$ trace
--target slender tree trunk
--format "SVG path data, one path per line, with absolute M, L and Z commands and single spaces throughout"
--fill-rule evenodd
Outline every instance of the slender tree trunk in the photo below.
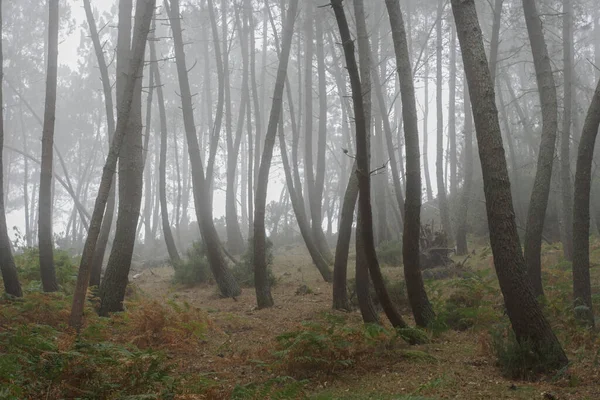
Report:
M 372 63 L 371 56 L 370 43 L 366 23 L 366 14 L 364 8 L 364 4 L 362 0 L 354 1 L 354 7 L 356 23 L 359 59 L 359 75 L 361 83 L 361 94 L 364 113 L 364 121 L 367 138 L 367 146 L 368 168 L 370 171 L 370 142 L 372 117 L 371 74 Z M 359 209 L 357 213 L 356 236 L 355 245 L 356 251 L 355 274 L 356 294 L 363 321 L 366 323 L 379 323 L 379 317 L 372 300 L 370 292 L 371 284 L 368 265 L 369 261 L 365 252 L 365 244 L 362 232 L 363 226 L 363 217 Z M 356 196 L 357 198 L 360 190 L 359 186 L 358 167 L 352 170 L 356 177 Z
M 386 4 L 392 29 L 392 35 L 400 84 L 406 153 L 406 184 L 405 219 L 403 235 L 403 256 L 404 272 L 409 300 L 417 325 L 426 326 L 432 321 L 435 315 L 426 293 L 420 269 L 420 243 L 421 181 L 418 124 L 414 85 L 407 36 L 398 0 L 386 0 Z
M 257 180 L 261 154 L 260 147 L 262 143 L 261 134 L 262 136 L 262 119 L 261 104 L 259 100 L 259 92 L 257 84 L 256 59 L 256 53 L 255 32 L 256 24 L 254 18 L 254 9 L 251 0 L 246 0 L 246 7 L 248 14 L 250 29 L 250 80 L 251 84 L 255 126 L 254 133 L 255 139 L 253 140 L 251 131 L 252 127 L 250 123 L 251 113 L 248 111 L 248 202 L 249 236 L 254 222 L 253 218 L 254 212 L 253 202 L 254 198 L 254 184 Z
M 42 285 L 45 292 L 53 292 L 58 290 L 53 258 L 52 209 L 52 196 L 51 192 L 53 163 L 53 149 L 55 122 L 56 98 L 57 85 L 59 12 L 59 0 L 49 0 L 48 45 L 46 88 L 46 94 L 42 141 L 42 152 L 40 172 L 38 228 L 38 244 Z
M 425 50 L 426 54 L 424 55 L 425 59 L 424 78 L 424 105 L 423 128 L 423 168 L 426 186 L 427 202 L 431 202 L 433 198 L 432 188 L 429 170 L 428 153 L 428 127 L 429 105 L 429 76 L 428 45 L 425 45 Z
M 490 48 L 490 57 L 489 64 L 490 72 L 492 80 L 495 88 L 496 85 L 496 75 L 498 64 L 498 57 L 500 40 L 499 38 L 500 28 L 502 13 L 502 9 L 504 0 L 495 0 L 493 11 L 493 20 L 491 41 Z
M 572 260 L 573 252 L 573 232 L 572 227 L 573 205 L 571 175 L 570 148 L 573 98 L 573 34 L 572 30 L 573 20 L 573 7 L 572 0 L 563 0 L 563 50 L 564 66 L 563 70 L 564 80 L 564 100 L 563 127 L 562 131 L 560 152 L 561 166 L 561 189 L 563 229 L 563 254 L 566 260 Z
M 144 178 L 144 244 L 147 252 L 153 248 L 154 239 L 152 225 L 152 207 L 154 198 L 152 195 L 152 184 L 153 178 L 151 166 L 148 161 L 150 148 L 150 137 L 152 121 L 152 104 L 154 89 L 154 75 L 150 71 L 148 82 L 148 91 L 146 107 L 144 141 L 142 154 L 143 158 Z M 154 21 L 151 30 L 155 31 L 155 25 Z M 150 41 L 155 40 L 153 33 Z
M 453 22 L 450 23 L 451 35 L 449 49 L 450 54 L 449 61 L 449 90 L 448 123 L 449 148 L 450 168 L 450 192 L 453 199 L 457 199 L 458 195 L 458 185 L 457 166 L 458 162 L 457 155 L 456 130 L 456 86 L 457 82 L 456 71 L 456 49 L 457 45 L 456 40 L 456 30 Z M 456 220 L 453 221 L 456 225 Z
M 464 154 L 463 161 L 464 179 L 462 191 L 460 198 L 458 221 L 456 236 L 456 251 L 457 255 L 462 256 L 468 254 L 467 233 L 468 217 L 467 219 L 470 197 L 472 192 L 473 176 L 473 118 L 469 93 L 466 78 L 464 81 L 464 102 L 464 114 L 465 118 L 464 123 Z
M 84 0 L 84 7 L 98 64 L 102 82 L 108 133 L 108 144 L 110 146 L 115 128 L 114 107 L 112 95 L 112 88 L 109 76 L 108 68 L 104 57 L 103 48 L 99 38 L 98 32 L 89 0 Z M 112 225 L 116 200 L 115 193 L 115 186 L 113 182 L 110 190 L 106 209 L 92 262 L 92 269 L 90 277 L 90 286 L 100 286 L 102 266 Z
M 122 150 L 119 155 L 118 172 L 119 196 L 118 213 L 114 241 L 108 261 L 106 270 L 99 289 L 99 296 L 101 300 L 98 314 L 105 316 L 112 312 L 122 311 L 124 300 L 135 242 L 143 192 L 142 90 L 142 79 L 137 80 L 127 128 L 129 132 L 124 141 Z M 126 74 L 128 64 L 132 62 L 131 37 L 131 26 L 132 2 L 123 0 L 119 4 L 119 28 L 117 54 L 117 64 L 122 64 L 121 68 L 117 66 L 118 71 Z M 117 93 L 123 90 L 127 77 L 117 75 Z M 137 0 L 136 7 L 144 7 L 143 0 Z M 141 77 L 143 73 L 143 64 L 136 73 Z
M 128 130 L 129 116 L 132 106 L 136 84 L 141 78 L 137 73 L 143 65 L 146 41 L 155 6 L 155 0 L 141 0 L 137 2 L 131 62 L 128 70 L 127 77 L 122 94 L 122 100 L 119 104 L 117 124 L 109 152 L 105 163 L 92 217 L 90 221 L 90 225 L 82 256 L 75 289 L 69 323 L 70 327 L 80 328 L 82 323 L 83 311 L 92 265 L 92 260 L 100 232 L 102 220 L 108 199 L 117 163 L 118 156 Z
M 376 254 L 374 243 L 370 191 L 370 175 L 368 151 L 368 135 L 360 76 L 354 52 L 354 44 L 351 37 L 341 0 L 333 0 L 331 4 L 335 14 L 343 46 L 346 62 L 351 84 L 356 128 L 356 143 L 357 151 L 356 158 L 359 193 L 359 211 L 361 218 L 361 233 L 365 259 L 378 297 L 387 316 L 394 327 L 406 327 L 407 325 L 391 301 L 383 280 Z
M 183 117 L 188 147 L 188 151 L 191 164 L 192 184 L 197 219 L 202 237 L 207 250 L 207 256 L 209 264 L 222 296 L 227 297 L 236 297 L 242 292 L 227 266 L 222 251 L 222 247 L 213 221 L 211 196 L 204 173 L 196 131 L 193 112 L 192 98 L 185 59 L 179 9 L 179 0 L 171 0 L 171 9 L 169 15 L 173 35 L 176 61 L 182 105 Z
M 517 339 L 521 343 L 528 342 L 541 357 L 547 361 L 546 368 L 560 368 L 568 364 L 568 360 L 541 309 L 528 280 L 516 226 L 506 162 L 495 101 L 494 90 L 483 44 L 483 36 L 479 24 L 474 0 L 452 0 L 452 6 L 467 79 L 471 98 L 482 170 L 491 245 L 495 267 L 508 315 Z
M 260 164 L 256 190 L 254 225 L 254 267 L 257 302 L 259 308 L 271 307 L 273 304 L 267 272 L 266 253 L 265 211 L 269 173 L 273 150 L 276 138 L 278 124 L 281 118 L 284 87 L 285 83 L 293 33 L 293 27 L 297 12 L 298 0 L 291 0 L 284 25 L 284 30 L 279 65 L 273 97 L 272 106 L 265 138 L 265 145 Z
M 558 125 L 558 112 L 556 88 L 553 75 L 551 61 L 549 57 L 543 33 L 541 20 L 536 8 L 535 0 L 523 0 L 523 7 L 533 55 L 542 114 L 542 136 L 538 158 L 536 175 L 529 206 L 526 230 L 524 254 L 528 272 L 536 296 L 543 296 L 543 288 L 541 276 L 541 247 L 543 228 L 549 196 Z
M 4 145 L 4 107 L 0 107 L 0 271 L 2 276 L 5 292 L 10 295 L 17 297 L 22 297 L 22 291 L 11 247 L 10 239 L 8 233 L 5 210 L 4 189 L 3 153 Z M 0 0 L 0 105 L 4 105 L 3 98 L 2 82 L 4 77 L 3 68 L 2 30 L 2 1 Z
M 159 172 L 159 193 L 162 229 L 168 253 L 172 264 L 176 264 L 180 261 L 180 257 L 176 247 L 168 217 L 168 207 L 166 195 L 166 173 L 167 151 L 167 127 L 165 105 L 160 72 L 158 67 L 154 40 L 149 42 L 150 52 L 150 58 L 151 64 L 150 69 L 156 83 L 157 96 L 159 112 L 160 126 L 160 149 Z
M 442 87 L 443 83 L 442 70 L 442 22 L 445 0 L 439 0 L 438 5 L 436 27 L 437 35 L 436 58 L 436 97 L 437 119 L 437 138 L 436 169 L 438 201 L 442 226 L 450 244 L 453 242 L 453 238 L 448 205 L 446 194 L 446 186 L 444 180 L 444 160 L 443 137 L 444 130 L 443 109 Z

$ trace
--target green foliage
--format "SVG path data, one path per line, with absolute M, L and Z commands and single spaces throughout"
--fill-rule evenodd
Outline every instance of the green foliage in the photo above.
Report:
M 26 290 L 39 290 L 41 287 L 41 282 L 39 258 L 39 252 L 38 248 L 30 247 L 22 249 L 21 253 L 15 255 L 15 263 L 22 283 Z M 70 293 L 72 292 L 76 281 L 78 261 L 73 258 L 66 250 L 54 249 L 54 262 L 57 281 L 63 291 Z
M 240 263 L 233 266 L 232 272 L 237 282 L 244 287 L 255 287 L 254 274 L 254 250 L 253 237 L 248 239 L 248 244 L 247 249 L 242 258 Z M 276 284 L 277 280 L 273 273 L 271 268 L 274 259 L 273 252 L 273 243 L 268 237 L 266 240 L 266 254 L 267 274 L 267 278 L 270 286 L 274 286 Z
M 231 400 L 238 400 L 287 399 L 306 399 L 306 394 L 304 388 L 309 381 L 303 380 L 297 380 L 288 376 L 283 376 L 274 378 L 262 383 L 252 383 L 244 385 L 236 385 L 231 395 Z
M 186 251 L 187 258 L 173 265 L 175 271 L 172 282 L 190 286 L 206 283 L 213 283 L 214 281 L 206 255 L 205 245 L 201 241 L 197 241 L 192 244 L 192 247 Z
M 340 369 L 348 368 L 365 357 L 373 355 L 373 351 L 379 348 L 388 348 L 394 344 L 396 336 L 393 331 L 389 331 L 378 325 L 370 324 L 356 328 L 347 326 L 344 318 L 330 314 L 325 314 L 325 322 L 316 321 L 303 322 L 300 329 L 282 334 L 277 337 L 277 350 L 273 353 L 276 358 L 276 367 L 296 376 L 304 377 L 311 374 L 324 373 L 332 373 Z
M 0 358 L 0 397 L 4 399 L 49 398 L 120 399 L 135 395 L 147 395 L 143 398 L 173 398 L 175 381 L 171 376 L 171 368 L 163 354 L 149 350 L 142 351 L 132 345 L 124 345 L 108 342 L 94 342 L 83 340 L 76 340 L 75 336 L 60 332 L 49 326 L 28 324 L 14 326 L 0 332 L 0 351 L 6 355 Z
M 437 291 L 437 293 L 444 292 L 444 289 L 452 289 L 451 293 L 443 298 L 438 300 L 436 319 L 428 328 L 436 334 L 448 329 L 462 331 L 473 328 L 487 326 L 500 317 L 499 309 L 494 308 L 497 291 L 482 274 L 474 274 L 469 277 L 453 281 L 447 285 L 437 282 L 430 286 L 430 293 L 434 293 L 434 299 Z
M 408 343 L 411 344 L 425 344 L 430 342 L 430 339 L 427 333 L 423 330 L 419 328 L 413 328 L 410 327 L 406 328 L 401 328 L 396 330 L 399 337 L 400 337 Z
M 513 331 L 509 326 L 501 326 L 490 329 L 491 343 L 491 349 L 497 360 L 497 364 L 500 368 L 504 376 L 511 379 L 534 380 L 541 374 L 553 371 L 560 367 L 560 359 L 556 356 L 560 353 L 558 348 L 540 348 L 536 347 L 528 340 L 517 341 Z
M 389 266 L 401 266 L 403 262 L 402 241 L 385 241 L 380 243 L 376 250 L 378 259 L 380 262 Z
M 384 281 L 393 304 L 402 312 L 410 312 L 410 307 L 406 290 L 406 285 L 404 281 L 398 280 L 391 282 L 388 278 L 384 276 Z M 359 307 L 356 291 L 356 282 L 355 278 L 351 278 L 347 282 L 348 297 L 350 304 L 354 309 Z M 377 294 L 372 284 L 371 284 L 369 289 L 371 298 L 375 307 L 379 310 L 381 310 L 381 306 L 379 302 Z

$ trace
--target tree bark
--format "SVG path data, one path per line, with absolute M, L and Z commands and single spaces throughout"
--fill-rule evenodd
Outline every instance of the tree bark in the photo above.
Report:
M 446 194 L 446 186 L 444 180 L 444 162 L 443 135 L 444 131 L 443 108 L 442 87 L 443 83 L 442 70 L 442 20 L 445 0 L 439 0 L 438 5 L 436 28 L 437 35 L 436 58 L 436 98 L 437 120 L 437 142 L 436 165 L 437 191 L 442 227 L 451 245 L 453 241 L 452 229 L 450 221 L 449 209 Z
M 254 268 L 257 303 L 259 308 L 271 307 L 274 303 L 272 297 L 267 273 L 266 252 L 265 213 L 269 172 L 278 126 L 282 112 L 283 93 L 285 83 L 293 33 L 293 27 L 297 12 L 298 0 L 291 0 L 284 25 L 281 51 L 271 110 L 264 142 L 265 146 L 262 155 L 259 170 L 256 190 L 254 224 Z
M 413 78 L 406 32 L 398 0 L 385 0 L 392 30 L 396 62 L 400 85 L 406 154 L 406 184 L 405 219 L 403 235 L 403 256 L 404 272 L 409 300 L 417 325 L 425 327 L 432 321 L 435 316 L 432 306 L 428 299 L 424 286 L 420 268 L 420 243 L 421 181 L 419 144 L 418 131 L 418 122 Z
M 145 50 L 146 40 L 154 10 L 155 0 L 140 0 L 136 9 L 135 24 L 132 56 L 127 75 L 127 79 L 124 87 L 122 100 L 117 109 L 118 113 L 117 124 L 109 152 L 105 163 L 92 217 L 80 264 L 69 322 L 70 326 L 79 329 L 81 325 L 85 300 L 90 276 L 93 256 L 100 232 L 102 221 L 115 171 L 119 153 L 128 130 L 129 116 L 132 106 L 135 89 L 138 80 L 142 78 L 136 73 L 142 67 Z
M 0 271 L 2 276 L 5 292 L 10 295 L 17 297 L 22 297 L 22 291 L 11 247 L 10 239 L 8 233 L 5 210 L 4 191 L 3 151 L 4 147 L 4 107 L 0 107 Z M 0 0 L 0 105 L 4 105 L 3 98 L 2 82 L 4 77 L 3 66 L 2 29 L 2 1 Z
M 357 151 L 356 158 L 359 193 L 359 212 L 361 216 L 361 232 L 364 248 L 364 253 L 371 277 L 380 302 L 388 318 L 394 327 L 406 327 L 407 325 L 392 303 L 384 283 L 375 250 L 373 232 L 372 215 L 370 195 L 370 175 L 368 151 L 368 133 L 366 129 L 366 124 L 360 76 L 354 52 L 354 44 L 351 37 L 341 0 L 333 0 L 331 4 L 335 14 L 342 42 L 348 71 L 350 78 L 356 128 L 356 143 Z
M 456 251 L 457 255 L 462 256 L 468 254 L 467 233 L 468 217 L 468 210 L 469 202 L 472 190 L 473 178 L 473 117 L 471 109 L 471 104 L 467 82 L 465 78 L 464 83 L 464 102 L 464 114 L 465 118 L 464 123 L 464 180 L 460 200 L 457 230 L 456 235 Z
M 558 124 L 558 112 L 556 88 L 553 75 L 551 61 L 549 57 L 543 33 L 541 20 L 536 8 L 535 0 L 523 0 L 523 7 L 533 55 L 542 114 L 542 137 L 538 156 L 537 169 L 529 206 L 526 229 L 524 254 L 528 272 L 536 296 L 543 296 L 543 287 L 541 275 L 541 246 L 544 223 L 548 202 L 554 157 Z
M 154 79 L 156 83 L 157 98 L 158 102 L 160 125 L 160 148 L 159 171 L 159 193 L 162 229 L 168 254 L 172 264 L 176 264 L 180 261 L 180 257 L 172 233 L 168 215 L 168 207 L 166 195 L 166 173 L 167 151 L 167 127 L 165 105 L 161 79 L 160 72 L 158 67 L 154 40 L 149 42 L 150 52 L 150 58 L 151 64 L 149 73 L 154 74 Z
M 566 260 L 572 260 L 573 252 L 573 204 L 571 176 L 570 148 L 572 117 L 573 95 L 573 9 L 572 0 L 563 0 L 563 52 L 564 66 L 563 70 L 564 82 L 564 96 L 563 101 L 564 105 L 563 122 L 560 151 L 561 169 L 560 173 L 561 177 L 561 190 L 563 229 L 562 241 L 563 245 L 563 255 Z
M 600 124 L 600 79 L 599 81 L 587 113 L 578 149 L 574 187 L 573 222 L 573 288 L 575 307 L 586 307 L 583 311 L 577 312 L 578 316 L 592 326 L 594 325 L 590 276 L 589 241 L 590 207 L 591 175 L 594 149 Z
M 112 88 L 109 76 L 108 68 L 104 57 L 103 48 L 99 36 L 89 0 L 84 0 L 84 7 L 98 64 L 102 82 L 108 133 L 108 143 L 110 147 L 115 128 L 114 107 L 112 95 Z M 102 266 L 112 225 L 116 200 L 115 193 L 115 186 L 113 182 L 111 187 L 105 213 L 102 224 L 92 263 L 92 269 L 90 277 L 90 286 L 100 286 Z
M 142 79 L 138 79 L 136 83 L 127 127 L 129 134 L 125 136 L 122 150 L 119 155 L 118 172 L 119 197 L 118 212 L 114 241 L 108 261 L 105 273 L 99 289 L 100 303 L 99 314 L 105 316 L 112 312 L 122 311 L 135 242 L 143 192 L 143 174 L 142 103 Z M 131 37 L 131 26 L 132 2 L 122 0 L 119 4 L 119 26 L 117 50 L 117 94 L 123 93 L 127 70 L 127 65 L 132 62 Z M 142 4 L 143 0 L 137 0 L 136 7 L 144 8 L 148 4 Z M 139 70 L 134 72 L 141 77 L 143 73 L 143 62 Z
M 191 164 L 192 183 L 197 220 L 203 240 L 207 250 L 207 256 L 211 270 L 214 276 L 222 296 L 227 297 L 236 297 L 242 292 L 226 264 L 222 251 L 222 247 L 213 221 L 211 196 L 204 173 L 196 131 L 193 112 L 192 98 L 185 59 L 179 9 L 179 0 L 171 0 L 171 9 L 169 15 L 173 35 L 176 61 L 184 124 L 188 146 L 188 151 Z
M 521 343 L 528 342 L 541 357 L 546 360 L 548 368 L 560 368 L 568 364 L 568 360 L 541 309 L 528 280 L 516 226 L 506 162 L 495 101 L 494 90 L 483 43 L 483 36 L 479 24 L 474 0 L 452 0 L 452 6 L 467 79 L 471 98 L 483 177 L 484 188 L 491 246 L 494 260 L 494 264 L 510 321 L 517 339 Z
M 44 292 L 53 292 L 58 290 L 53 257 L 52 218 L 52 196 L 51 192 L 53 163 L 53 150 L 56 102 L 58 57 L 59 4 L 59 0 L 49 0 L 48 47 L 45 108 L 44 115 L 42 142 L 42 152 L 40 172 L 38 224 L 38 235 L 39 257 L 42 284 Z

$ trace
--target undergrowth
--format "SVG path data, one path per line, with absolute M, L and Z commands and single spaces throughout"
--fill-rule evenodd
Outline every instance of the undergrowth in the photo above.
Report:
M 214 281 L 207 258 L 205 246 L 202 242 L 196 240 L 186 252 L 186 257 L 173 265 L 174 271 L 173 282 L 176 283 L 188 286 L 192 286 L 204 283 L 213 283 Z
M 240 263 L 237 264 L 232 267 L 232 272 L 237 282 L 244 287 L 255 287 L 254 272 L 254 248 L 253 237 L 248 239 L 247 251 L 243 255 Z M 266 240 L 266 247 L 265 251 L 266 255 L 267 277 L 268 282 L 271 287 L 276 284 L 277 280 L 272 271 L 272 267 L 274 258 L 273 253 L 273 243 L 268 237 Z

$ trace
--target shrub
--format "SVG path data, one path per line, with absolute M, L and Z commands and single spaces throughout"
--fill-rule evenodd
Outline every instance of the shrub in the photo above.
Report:
M 173 281 L 177 283 L 191 286 L 204 283 L 213 283 L 214 281 L 207 259 L 205 246 L 201 241 L 197 241 L 186 251 L 187 258 L 173 265 L 175 273 L 174 272 Z
M 410 307 L 407 295 L 405 282 L 400 280 L 390 283 L 389 279 L 384 276 L 384 279 L 388 292 L 393 304 L 401 311 L 409 311 Z M 348 298 L 351 306 L 354 308 L 359 308 L 358 299 L 356 293 L 356 282 L 355 277 L 347 281 Z M 377 294 L 372 284 L 370 286 L 370 295 L 374 305 L 379 310 L 381 310 L 381 306 L 379 302 Z
M 248 287 L 255 287 L 254 274 L 254 251 L 253 236 L 248 241 L 247 249 L 242 257 L 241 262 L 237 264 L 232 268 L 232 272 L 236 280 L 241 286 Z M 267 274 L 267 278 L 270 286 L 274 286 L 276 283 L 276 279 L 271 268 L 274 258 L 272 248 L 273 250 L 273 243 L 268 237 L 266 240 L 266 252 Z
M 36 290 L 36 288 L 41 287 L 41 280 L 39 258 L 39 248 L 29 247 L 24 249 L 21 253 L 15 255 L 15 263 L 18 270 L 19 278 L 22 280 L 23 286 L 28 287 L 32 290 Z M 63 291 L 70 293 L 73 289 L 77 276 L 77 262 L 66 250 L 54 249 L 54 263 L 57 281 Z
M 537 348 L 529 341 L 523 340 L 519 343 L 510 327 L 496 327 L 490 330 L 491 342 L 491 349 L 497 360 L 497 364 L 505 377 L 512 379 L 533 380 L 537 378 L 540 374 L 556 370 L 561 367 L 561 363 L 557 355 L 559 349 L 553 348 Z
M 401 266 L 403 262 L 402 253 L 402 241 L 386 241 L 379 244 L 376 250 L 378 258 L 380 262 L 389 266 Z

